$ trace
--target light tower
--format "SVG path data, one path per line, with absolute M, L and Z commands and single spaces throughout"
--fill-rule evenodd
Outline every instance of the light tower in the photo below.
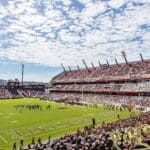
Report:
M 66 76 L 67 73 L 63 64 L 61 64 L 62 69 L 64 70 Z
M 107 66 L 109 66 L 109 62 L 110 61 L 106 60 Z
M 72 70 L 70 66 L 68 66 L 69 71 L 72 72 Z
M 79 64 L 78 66 L 77 64 L 77 69 L 80 70 Z
M 94 62 L 91 62 L 92 68 L 96 69 L 95 68 L 95 67 L 93 63 Z
M 90 72 L 90 71 L 84 59 L 82 59 L 82 61 L 88 72 Z
M 99 60 L 98 63 L 100 68 L 102 66 Z
M 121 51 L 122 56 L 124 59 L 126 63 L 127 64 L 128 64 L 127 57 L 125 51 Z
M 118 65 L 118 61 L 116 57 L 115 59 L 116 65 Z
M 144 61 L 143 55 L 141 53 L 139 54 L 142 62 Z
M 22 66 L 22 86 L 24 83 L 24 64 L 20 65 Z

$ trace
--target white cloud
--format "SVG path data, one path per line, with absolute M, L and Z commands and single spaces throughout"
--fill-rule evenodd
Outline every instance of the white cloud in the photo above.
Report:
M 81 18 L 83 21 L 83 22 L 87 21 L 86 22 L 90 21 L 90 18 L 93 17 L 94 17 L 100 14 L 101 13 L 103 13 L 106 9 L 106 5 L 104 3 L 98 2 L 94 3 L 90 2 L 91 3 L 87 3 L 84 10 L 82 11 Z
M 106 58 L 113 62 L 113 57 L 117 57 L 121 61 L 120 51 L 125 50 L 131 60 L 136 60 L 140 51 L 147 59 L 150 55 L 149 52 L 150 44 L 150 33 L 149 29 L 141 29 L 142 25 L 150 26 L 150 11 L 148 2 L 143 0 L 137 1 L 144 4 L 140 5 L 133 5 L 134 0 L 121 0 L 97 1 L 93 2 L 90 0 L 78 0 L 84 7 L 79 10 L 74 8 L 78 5 L 71 8 L 71 0 L 38 1 L 38 4 L 33 0 L 17 0 L 15 1 L 9 1 L 9 5 L 5 6 L 0 5 L 0 58 L 4 58 L 19 61 L 32 62 L 50 66 L 58 66 L 61 62 L 68 66 L 71 65 L 81 64 L 81 59 L 84 58 L 88 63 L 96 61 L 100 59 L 104 63 Z M 41 8 L 44 13 L 40 13 L 36 6 L 41 2 L 44 6 L 45 9 Z M 56 6 L 57 2 L 62 2 L 62 4 Z M 125 3 L 126 7 L 120 9 Z M 134 52 L 134 55 L 130 55 L 130 52 Z M 11 37 L 7 35 L 12 34 Z
M 109 0 L 108 3 L 109 6 L 116 9 L 120 7 L 124 4 L 128 2 L 130 0 Z
M 71 3 L 71 1 L 69 0 L 63 0 L 63 4 L 66 5 L 70 5 Z

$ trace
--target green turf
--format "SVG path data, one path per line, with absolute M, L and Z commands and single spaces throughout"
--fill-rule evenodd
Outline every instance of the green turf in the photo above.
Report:
M 66 133 L 70 133 L 75 132 L 77 128 L 83 129 L 82 128 L 86 125 L 90 125 L 92 120 L 90 119 L 95 118 L 98 124 L 102 123 L 103 121 L 108 122 L 112 121 L 117 119 L 117 114 L 119 113 L 122 119 L 123 118 L 127 117 L 131 114 L 127 111 L 122 112 L 114 110 L 109 110 L 109 111 L 105 109 L 101 106 L 98 106 L 98 108 L 95 108 L 91 107 L 87 108 L 84 106 L 74 106 L 68 105 L 52 102 L 47 102 L 41 101 L 38 99 L 33 99 L 35 98 L 30 99 L 24 98 L 26 99 L 8 100 L 0 100 L 0 149 L 7 150 L 13 149 L 12 148 L 13 142 L 15 141 L 17 142 L 17 146 L 19 146 L 19 141 L 21 134 L 24 138 L 25 144 L 30 143 L 32 138 L 32 137 L 36 137 L 36 141 L 39 136 L 40 136 L 44 142 L 48 137 L 50 134 L 52 138 L 58 137 L 65 134 Z M 16 105 L 21 105 L 23 104 L 39 104 L 43 106 L 43 111 L 37 110 L 36 111 L 32 110 L 30 111 L 25 109 L 21 112 L 14 107 Z M 51 105 L 51 109 L 46 111 L 45 107 L 50 104 Z M 61 109 L 61 108 L 65 108 L 66 109 Z

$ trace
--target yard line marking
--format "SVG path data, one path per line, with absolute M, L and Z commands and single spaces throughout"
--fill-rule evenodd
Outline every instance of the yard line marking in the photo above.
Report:
M 47 130 L 43 133 L 39 135 L 43 136 L 45 135 L 57 133 L 61 131 L 61 132 L 66 130 L 66 128 L 59 128 L 59 130 L 57 131 L 52 130 L 54 131 L 51 131 Z M 110 122 L 111 117 L 109 116 L 104 118 L 106 119 L 107 117 L 107 121 L 105 122 Z M 27 136 L 23 136 L 25 137 L 25 140 L 32 139 L 32 137 Z M 76 130 L 71 132 L 68 131 L 68 133 L 76 133 Z M 61 136 L 61 135 L 56 137 L 59 139 Z M 102 121 L 104 119 L 99 119 L 99 121 Z M 15 141 L 11 141 L 8 143 L 12 143 Z M 97 127 L 102 125 L 100 124 L 99 123 Z M 69 125 L 70 129 L 75 127 L 70 127 Z M 81 127 L 82 129 L 84 128 L 82 127 Z M 77 124 L 79 124 L 78 122 Z M 62 136 L 63 136 L 63 135 L 62 134 Z M 53 139 L 54 139 L 54 138 L 53 137 Z
M 8 144 L 8 142 L 4 137 L 0 135 L 0 137 L 4 142 Z
M 10 121 L 14 123 L 19 122 L 16 120 L 12 120 L 14 121 Z
M 12 130 L 12 132 L 15 137 L 19 137 L 17 133 L 16 132 Z

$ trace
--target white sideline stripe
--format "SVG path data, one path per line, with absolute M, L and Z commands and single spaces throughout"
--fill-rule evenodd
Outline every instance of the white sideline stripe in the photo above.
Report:
M 4 137 L 0 135 L 0 137 L 4 142 L 8 144 L 8 142 Z

